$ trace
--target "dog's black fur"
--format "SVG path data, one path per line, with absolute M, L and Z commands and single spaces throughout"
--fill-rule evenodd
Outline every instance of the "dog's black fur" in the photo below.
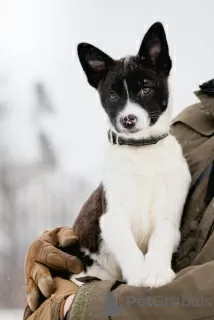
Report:
M 89 84 L 99 92 L 102 105 L 116 131 L 121 132 L 117 126 L 117 119 L 118 113 L 122 111 L 126 104 L 128 99 L 132 102 L 138 105 L 148 112 L 150 120 L 150 125 L 155 124 L 159 117 L 166 109 L 168 102 L 168 90 L 167 79 L 171 70 L 172 64 L 169 54 L 168 46 L 164 29 L 161 23 L 157 22 L 150 27 L 143 40 L 137 55 L 127 58 L 123 58 L 119 60 L 114 60 L 109 56 L 97 48 L 87 43 L 80 43 L 78 46 L 78 54 L 80 62 L 87 77 Z M 125 89 L 124 84 L 125 79 L 128 89 L 128 94 Z

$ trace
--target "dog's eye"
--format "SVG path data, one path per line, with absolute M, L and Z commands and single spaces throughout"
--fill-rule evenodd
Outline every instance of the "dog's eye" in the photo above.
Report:
M 118 98 L 118 96 L 116 92 L 114 91 L 110 91 L 109 94 L 109 100 L 114 101 L 116 101 Z
M 145 87 L 142 89 L 142 93 L 145 95 L 149 95 L 152 91 L 152 89 L 147 87 Z

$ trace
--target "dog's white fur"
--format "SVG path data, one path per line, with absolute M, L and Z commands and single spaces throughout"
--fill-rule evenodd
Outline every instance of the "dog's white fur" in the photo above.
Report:
M 96 262 L 87 270 L 87 275 L 93 276 L 103 279 L 126 280 L 129 285 L 156 287 L 166 284 L 174 278 L 174 273 L 171 268 L 172 255 L 180 242 L 180 222 L 184 204 L 189 189 L 191 178 L 186 161 L 183 156 L 181 147 L 174 136 L 170 135 L 156 144 L 141 147 L 110 145 L 107 154 L 103 179 L 103 183 L 107 202 L 107 212 L 101 216 L 100 221 L 102 243 L 99 255 L 91 255 Z M 136 113 L 142 124 L 142 129 L 131 136 L 137 138 L 161 135 L 169 131 L 171 121 L 169 108 L 161 115 L 155 125 L 149 127 L 146 111 L 139 107 L 128 103 L 123 112 Z M 127 137 L 126 132 L 120 135 Z M 82 272 L 78 277 L 86 275 Z M 74 282 L 77 276 L 73 277 Z

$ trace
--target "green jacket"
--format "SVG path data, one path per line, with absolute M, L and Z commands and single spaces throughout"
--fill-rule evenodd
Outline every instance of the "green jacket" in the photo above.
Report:
M 184 211 L 181 228 L 181 242 L 177 252 L 173 258 L 173 266 L 177 274 L 176 279 L 166 286 L 154 289 L 132 287 L 124 284 L 107 281 L 98 281 L 83 285 L 76 295 L 71 309 L 68 315 L 68 320 L 105 320 L 109 319 L 126 320 L 149 319 L 178 320 L 214 319 L 214 235 L 213 231 L 214 225 L 214 187 L 213 183 L 214 175 L 214 166 L 212 167 L 214 160 L 214 112 L 209 112 L 214 106 L 214 97 L 210 97 L 200 91 L 195 93 L 201 102 L 187 108 L 173 121 L 171 132 L 182 145 L 184 154 L 188 162 L 192 176 L 192 185 L 189 193 Z M 93 194 L 89 201 L 96 200 L 97 205 L 102 208 L 102 190 L 100 186 Z M 83 209 L 87 208 L 87 202 Z

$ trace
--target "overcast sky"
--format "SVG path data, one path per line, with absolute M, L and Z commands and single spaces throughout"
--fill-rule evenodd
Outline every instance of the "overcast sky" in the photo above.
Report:
M 214 73 L 213 56 L 214 56 L 213 23 L 214 1 L 210 0 L 203 1 L 199 0 L 181 0 L 177 1 L 165 0 L 157 1 L 134 0 L 130 1 L 118 0 L 110 0 L 106 1 L 92 0 L 0 0 L 0 102 L 8 106 L 9 114 L 2 123 L 0 132 L 5 144 L 10 147 L 10 155 L 18 161 L 28 161 L 38 157 L 38 152 L 35 135 L 37 129 L 33 117 L 33 109 L 36 103 L 33 86 L 36 81 L 44 81 L 55 109 L 55 114 L 44 119 L 40 125 L 50 132 L 57 149 L 60 153 L 62 166 L 65 170 L 85 173 L 90 172 L 91 176 L 98 177 L 101 168 L 103 152 L 106 145 L 106 130 L 105 117 L 102 109 L 99 105 L 98 95 L 87 83 L 77 58 L 76 49 L 77 44 L 83 41 L 92 43 L 116 58 L 137 52 L 144 33 L 156 19 L 162 21 L 166 28 L 171 54 L 174 64 L 171 79 L 174 115 L 190 104 L 197 101 L 192 92 L 197 88 L 199 83 L 213 77 Z

